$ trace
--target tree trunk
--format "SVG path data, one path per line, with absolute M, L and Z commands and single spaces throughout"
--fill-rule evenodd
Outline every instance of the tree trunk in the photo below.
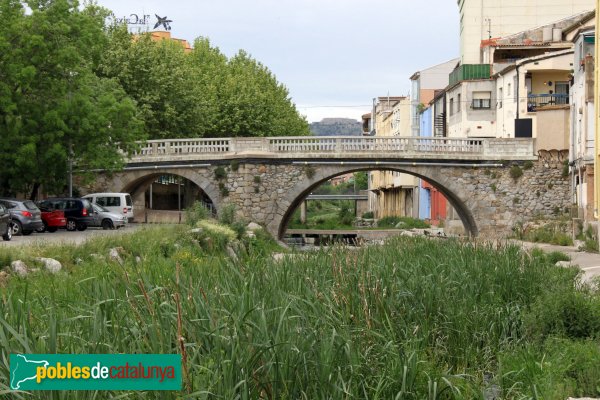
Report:
M 38 192 L 40 185 L 40 183 L 39 182 L 35 182 L 32 189 L 30 196 L 30 200 L 34 202 L 37 198 Z

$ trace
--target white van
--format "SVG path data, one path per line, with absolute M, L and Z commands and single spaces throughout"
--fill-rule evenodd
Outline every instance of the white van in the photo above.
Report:
M 129 193 L 91 193 L 82 197 L 89 200 L 93 203 L 102 206 L 112 212 L 120 214 L 127 218 L 130 222 L 134 217 L 134 212 L 132 199 Z

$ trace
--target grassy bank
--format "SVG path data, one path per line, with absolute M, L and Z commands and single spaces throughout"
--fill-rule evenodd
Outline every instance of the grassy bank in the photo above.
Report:
M 123 238 L 102 238 L 79 247 L 53 247 L 16 250 L 0 249 L 0 265 L 12 259 L 46 255 L 64 263 L 66 272 L 56 275 L 37 273 L 25 278 L 12 277 L 2 292 L 0 304 L 0 394 L 8 388 L 8 353 L 184 353 L 184 390 L 180 393 L 113 393 L 124 398 L 309 399 L 484 399 L 484 393 L 500 393 L 502 399 L 564 399 L 569 395 L 600 395 L 600 295 L 576 284 L 577 271 L 555 267 L 547 256 L 537 252 L 530 256 L 513 247 L 495 249 L 449 241 L 438 242 L 420 238 L 396 238 L 384 246 L 354 251 L 339 249 L 289 256 L 274 262 L 269 254 L 275 247 L 264 236 L 246 239 L 238 261 L 223 255 L 221 244 L 203 239 L 199 242 L 183 226 L 144 230 Z M 76 392 L 68 393 L 36 393 L 35 398 L 60 399 L 109 397 L 106 393 Z M 110 247 L 122 246 L 123 264 L 104 258 Z M 14 398 L 34 398 L 25 393 Z

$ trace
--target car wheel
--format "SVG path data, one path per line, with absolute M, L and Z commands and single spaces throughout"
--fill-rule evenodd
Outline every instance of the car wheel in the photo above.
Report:
M 4 241 L 10 241 L 12 238 L 12 230 L 10 226 L 9 224 L 9 226 L 6 233 L 2 236 Z
M 77 224 L 75 220 L 69 219 L 68 221 L 67 219 L 66 229 L 69 231 L 75 231 L 77 227 Z
M 22 233 L 22 235 L 26 236 L 30 235 L 33 231 L 29 230 L 23 230 Z
M 46 230 L 51 233 L 52 233 L 56 232 L 58 228 L 56 227 L 47 227 Z
M 104 219 L 102 222 L 101 226 L 104 230 L 113 229 L 114 227 L 112 221 L 109 219 Z
M 12 230 L 12 236 L 17 236 L 22 234 L 22 226 L 20 222 L 18 221 L 11 221 L 10 224 L 10 226 Z
M 83 231 L 87 229 L 87 225 L 82 223 L 78 224 L 77 223 L 76 229 L 79 231 Z
M 46 231 L 47 230 L 47 226 L 45 222 L 44 222 L 42 227 L 36 229 L 37 234 L 38 233 L 42 233 Z

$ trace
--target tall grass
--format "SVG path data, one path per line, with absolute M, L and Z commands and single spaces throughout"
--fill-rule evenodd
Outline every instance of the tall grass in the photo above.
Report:
M 532 257 L 511 246 L 498 249 L 449 241 L 438 242 L 419 238 L 397 238 L 383 246 L 354 251 L 339 249 L 287 256 L 278 262 L 271 259 L 258 239 L 246 239 L 246 251 L 239 262 L 204 250 L 180 227 L 145 230 L 127 237 L 101 239 L 76 247 L 34 248 L 27 257 L 43 254 L 56 257 L 66 265 L 66 273 L 54 276 L 41 273 L 25 278 L 12 278 L 0 301 L 0 394 L 7 392 L 8 354 L 18 352 L 49 353 L 184 353 L 184 390 L 180 393 L 110 393 L 80 392 L 36 393 L 36 398 L 87 399 L 122 395 L 129 398 L 300 399 L 480 399 L 490 383 L 500 385 L 507 398 L 534 398 L 538 392 L 549 393 L 567 372 L 553 370 L 552 380 L 534 366 L 545 357 L 546 342 L 565 331 L 546 329 L 545 320 L 531 317 L 533 311 L 540 313 L 540 301 L 555 293 L 575 292 L 575 270 L 555 267 L 543 257 Z M 577 348 L 577 355 L 589 365 L 569 379 L 587 381 L 591 391 L 596 378 L 594 361 L 585 358 L 584 346 L 593 346 L 597 333 L 591 326 L 577 338 L 562 338 Z M 117 244 L 125 248 L 124 265 L 91 254 L 106 255 L 106 249 Z M 595 293 L 586 292 L 587 305 L 600 304 Z M 0 249 L 0 260 L 13 257 Z M 28 394 L 15 394 L 14 398 L 29 398 Z

